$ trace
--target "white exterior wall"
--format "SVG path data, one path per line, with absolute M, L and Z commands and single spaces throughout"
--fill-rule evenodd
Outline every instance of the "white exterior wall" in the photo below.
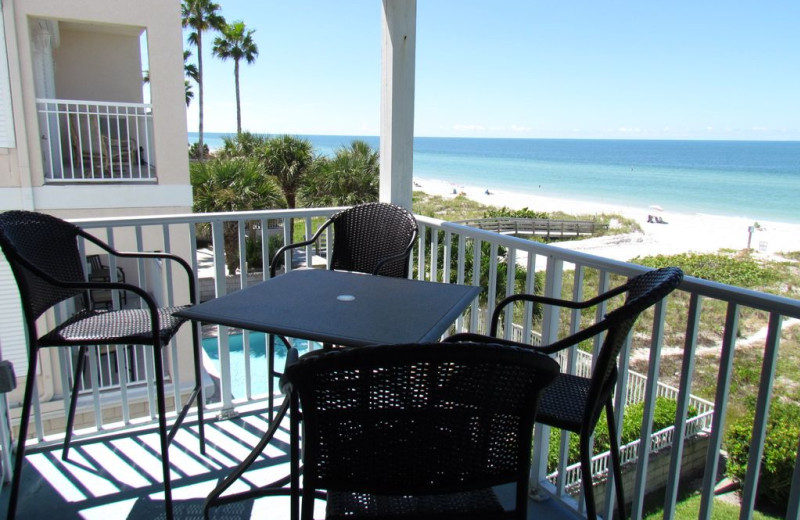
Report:
M 0 60 L 7 60 L 8 84 L 13 115 L 13 145 L 0 141 L 0 211 L 15 209 L 35 210 L 66 218 L 170 214 L 191 212 L 191 187 L 189 179 L 180 0 L 141 0 L 134 2 L 115 0 L 0 0 L 6 53 L 0 52 Z M 36 81 L 41 82 L 41 72 L 34 70 L 35 55 L 42 47 L 36 48 L 42 19 L 57 27 L 57 37 L 52 38 L 52 58 L 55 65 L 52 85 L 55 98 L 138 103 L 143 102 L 140 34 L 146 34 L 149 52 L 146 62 L 149 67 L 153 136 L 157 182 L 132 184 L 118 183 L 92 184 L 46 184 L 42 157 L 36 99 Z M 4 312 L 0 317 L 0 350 L 5 358 L 13 357 L 18 377 L 24 375 L 26 349 L 19 318 Z M 40 395 L 45 400 L 61 392 L 56 373 L 52 368 L 56 362 L 55 348 L 42 357 L 39 381 Z M 16 287 L 8 272 L 0 269 L 0 300 L 16 301 Z M 172 252 L 188 258 L 190 250 L 187 236 L 172 243 Z M 135 248 L 133 236 L 128 240 L 120 240 L 114 245 L 121 250 Z M 145 249 L 164 249 L 145 235 Z M 192 369 L 188 365 L 181 368 L 182 377 L 188 378 Z M 12 405 L 20 396 L 21 388 L 9 396 Z M 177 302 L 186 302 L 186 294 L 175 294 Z M 9 115 L 0 103 L 4 118 Z
M 119 215 L 134 215 L 185 212 L 191 209 L 191 187 L 189 183 L 183 66 L 183 50 L 179 0 L 144 0 L 137 2 L 110 0 L 3 0 L 2 5 L 8 51 L 9 71 L 16 143 L 15 148 L 0 148 L 0 208 L 22 208 L 39 210 L 65 217 Z M 133 186 L 123 184 L 46 186 L 39 141 L 33 61 L 32 22 L 42 19 L 59 22 L 59 46 L 52 51 L 56 67 L 56 97 L 63 99 L 142 102 L 142 90 L 138 35 L 144 30 L 148 41 L 154 148 L 158 175 L 158 183 Z

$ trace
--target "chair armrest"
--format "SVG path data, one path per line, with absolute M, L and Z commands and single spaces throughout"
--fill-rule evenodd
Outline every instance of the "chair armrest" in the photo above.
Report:
M 601 333 L 609 328 L 612 320 L 604 319 L 576 333 L 548 345 L 532 345 L 513 341 L 502 338 L 474 333 L 461 333 L 453 335 L 442 341 L 447 342 L 470 342 L 491 343 L 516 346 L 528 348 L 544 354 L 552 354 L 570 347 L 595 336 Z
M 333 221 L 328 220 L 316 231 L 312 237 L 307 240 L 300 242 L 285 245 L 278 249 L 270 261 L 270 277 L 274 277 L 276 273 L 278 261 L 285 252 L 289 250 L 310 245 L 317 241 L 317 240 L 322 233 Z
M 578 301 L 566 300 L 525 293 L 516 294 L 506 297 L 499 302 L 493 312 L 490 324 L 490 335 L 495 336 L 497 332 L 497 327 L 500 315 L 506 306 L 515 302 L 522 301 L 564 307 L 572 309 L 583 309 L 595 306 L 600 303 L 607 300 L 628 290 L 627 284 L 623 284 L 602 294 L 584 301 Z
M 181 257 L 175 254 L 159 252 L 135 252 L 117 251 L 99 239 L 95 237 L 81 228 L 79 235 L 96 245 L 109 254 L 121 258 L 154 259 L 162 259 L 176 262 L 182 267 L 186 274 L 189 286 L 190 300 L 191 304 L 195 305 L 199 303 L 196 286 L 195 278 L 195 274 L 189 263 Z

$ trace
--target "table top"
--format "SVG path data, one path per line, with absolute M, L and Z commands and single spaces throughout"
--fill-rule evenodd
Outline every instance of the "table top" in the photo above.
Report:
M 390 343 L 417 343 L 437 341 L 480 292 L 479 287 L 404 279 L 327 270 L 309 269 L 292 271 L 253 286 L 180 311 L 176 315 L 194 320 L 322 342 L 351 346 Z

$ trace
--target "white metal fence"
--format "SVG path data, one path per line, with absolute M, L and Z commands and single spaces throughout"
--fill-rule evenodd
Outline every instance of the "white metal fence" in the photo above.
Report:
M 774 367 L 780 342 L 781 320 L 785 317 L 800 318 L 800 301 L 687 277 L 669 300 L 679 297 L 689 300 L 679 317 L 682 343 L 683 355 L 677 379 L 677 412 L 672 433 L 653 432 L 652 424 L 656 397 L 664 392 L 659 383 L 660 363 L 667 317 L 665 301 L 641 318 L 637 342 L 646 342 L 649 352 L 643 391 L 628 369 L 629 348 L 622 349 L 615 407 L 619 424 L 627 400 L 634 397 L 644 402 L 644 417 L 635 465 L 634 485 L 625 492 L 633 499 L 632 516 L 641 516 L 647 480 L 649 454 L 667 442 L 671 442 L 669 479 L 665 493 L 664 514 L 668 519 L 674 516 L 684 439 L 699 427 L 709 431 L 700 517 L 709 518 L 713 503 L 714 490 L 734 367 L 734 357 L 740 330 L 737 320 L 744 309 L 756 309 L 766 316 L 768 332 L 763 343 L 763 369 L 757 396 L 748 472 L 742 487 L 742 514 L 752 513 L 765 435 L 765 427 L 774 388 Z M 643 273 L 642 267 L 515 238 L 418 215 L 421 230 L 414 254 L 414 277 L 419 279 L 470 284 L 483 287 L 480 297 L 456 323 L 456 330 L 479 331 L 498 298 L 516 292 L 518 287 L 505 272 L 520 273 L 524 292 L 538 290 L 546 296 L 561 297 L 567 282 L 571 283 L 573 299 L 584 299 L 589 275 L 593 278 L 593 290 L 606 291 L 623 278 Z M 213 245 L 212 265 L 202 268 L 214 278 L 217 297 L 227 293 L 225 258 L 225 223 L 234 222 L 238 231 L 239 287 L 247 286 L 245 236 L 259 225 L 263 258 L 269 258 L 267 234 L 269 221 L 291 219 L 309 237 L 321 220 L 341 208 L 309 209 L 83 220 L 77 223 L 93 230 L 106 240 L 132 243 L 131 249 L 173 252 L 193 259 L 197 271 L 196 237 L 198 228 L 208 229 Z M 686 427 L 689 407 L 701 405 L 691 395 L 698 338 L 705 333 L 720 338 L 715 378 L 717 383 L 713 409 L 702 412 L 690 427 Z M 260 402 L 267 397 L 252 392 L 252 374 L 246 373 L 246 396 L 234 400 L 230 394 L 231 364 L 225 330 L 219 336 L 221 401 L 207 405 L 211 411 L 231 410 L 242 404 Z M 546 480 L 547 435 L 536 436 L 532 478 L 568 506 L 573 504 L 566 479 L 558 479 L 554 486 Z M 560 330 L 580 327 L 580 316 L 550 312 L 546 307 L 536 330 L 545 344 L 553 341 Z M 102 423 L 102 407 L 126 402 L 138 391 L 125 381 L 119 390 L 109 393 L 92 390 L 86 405 L 95 408 L 98 421 Z M 167 350 L 171 382 L 180 383 L 191 375 L 180 373 L 181 360 L 189 355 L 187 345 L 178 341 Z M 720 302 L 725 309 L 724 323 L 707 324 L 701 318 L 703 302 Z M 63 417 L 58 391 L 36 411 L 37 430 L 47 413 Z M 796 518 L 800 505 L 800 463 L 795 462 L 795 481 L 790 496 L 787 518 Z M 171 303 L 173 283 L 168 270 L 165 274 L 165 303 Z M 520 324 L 520 337 L 530 338 L 535 326 L 530 320 Z M 614 498 L 609 485 L 603 512 L 607 518 L 613 510 Z M 579 369 L 578 356 L 572 356 L 565 366 L 571 373 Z M 135 423 L 128 413 L 118 423 L 122 430 Z M 31 443 L 59 442 L 57 438 L 40 436 Z M 180 404 L 180 384 L 173 384 L 171 393 Z M 289 226 L 283 225 L 283 240 L 290 241 Z M 306 258 L 312 258 L 312 247 L 306 248 Z M 566 473 L 565 462 L 557 470 Z M 245 360 L 249 352 L 245 341 Z M 559 460 L 567 461 L 563 452 Z
M 140 103 L 110 103 L 95 101 L 52 99 L 37 99 L 37 103 L 45 177 L 47 182 L 151 181 L 156 175 L 153 149 L 151 105 Z

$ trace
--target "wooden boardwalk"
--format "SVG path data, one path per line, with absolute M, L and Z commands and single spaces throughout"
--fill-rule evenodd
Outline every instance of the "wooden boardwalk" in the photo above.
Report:
M 608 228 L 605 224 L 599 224 L 594 221 L 543 219 L 533 219 L 504 217 L 506 218 L 492 218 L 458 221 L 458 223 L 503 234 L 514 235 L 530 235 L 559 238 L 563 237 L 592 236 Z

